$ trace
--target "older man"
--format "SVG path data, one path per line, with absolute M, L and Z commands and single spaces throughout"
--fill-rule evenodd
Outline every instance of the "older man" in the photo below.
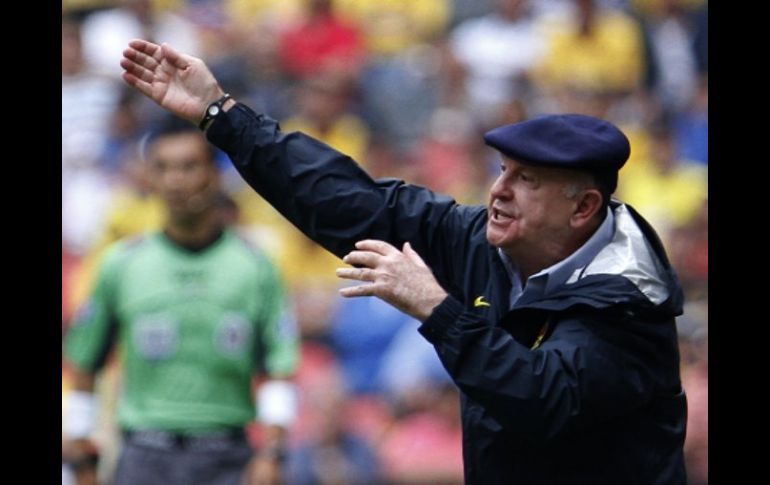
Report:
M 461 206 L 447 197 L 392 179 L 375 181 L 346 156 L 300 133 L 282 133 L 276 122 L 227 97 L 201 60 L 178 53 L 171 48 L 137 40 L 123 53 L 124 80 L 173 113 L 201 126 L 210 141 L 226 151 L 247 182 L 308 236 L 356 267 L 337 270 L 339 276 L 365 282 L 342 290 L 344 296 L 375 295 L 422 321 L 419 331 L 430 341 L 461 392 L 466 483 L 620 484 L 686 483 L 682 452 L 686 402 L 680 383 L 675 318 L 681 312 L 682 292 L 653 229 L 631 207 L 609 199 L 630 149 L 626 137 L 610 123 L 582 115 L 548 116 L 499 128 L 484 135 L 487 143 L 502 154 L 501 173 L 491 190 L 488 207 Z

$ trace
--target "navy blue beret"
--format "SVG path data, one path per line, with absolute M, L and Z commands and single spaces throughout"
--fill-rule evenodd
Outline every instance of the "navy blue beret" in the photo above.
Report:
M 560 114 L 543 116 L 522 122 L 499 127 L 488 132 L 483 136 L 486 144 L 521 163 L 559 168 L 574 169 L 593 173 L 611 184 L 610 191 L 614 191 L 617 180 L 617 173 L 627 160 L 630 154 L 630 145 L 626 136 L 614 125 L 598 118 L 579 114 Z

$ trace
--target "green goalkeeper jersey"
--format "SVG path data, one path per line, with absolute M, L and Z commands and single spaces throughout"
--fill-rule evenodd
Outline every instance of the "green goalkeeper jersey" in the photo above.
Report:
M 122 367 L 122 385 L 118 420 L 123 429 L 157 429 L 194 433 L 244 425 L 255 416 L 251 384 L 253 373 L 264 373 L 272 377 L 284 377 L 293 374 L 298 360 L 298 339 L 295 322 L 288 311 L 282 283 L 276 269 L 266 257 L 232 231 L 227 230 L 210 247 L 194 252 L 177 246 L 161 233 L 115 244 L 106 254 L 90 298 L 78 313 L 65 342 L 65 357 L 79 369 L 94 372 L 102 366 L 113 342 L 118 342 Z

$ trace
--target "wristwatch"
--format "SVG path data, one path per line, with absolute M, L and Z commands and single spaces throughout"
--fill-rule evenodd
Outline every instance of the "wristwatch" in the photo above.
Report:
M 198 126 L 200 130 L 205 132 L 209 125 L 213 122 L 215 118 L 223 112 L 222 108 L 224 104 L 227 100 L 231 98 L 231 95 L 226 93 L 220 98 L 210 104 L 206 109 L 203 117 Z

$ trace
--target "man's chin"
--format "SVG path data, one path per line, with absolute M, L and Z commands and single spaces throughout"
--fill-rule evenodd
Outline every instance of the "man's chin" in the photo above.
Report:
M 196 225 L 201 218 L 202 212 L 198 211 L 191 210 L 187 208 L 183 210 L 169 210 L 169 218 L 179 224 L 186 225 Z
M 491 228 L 487 226 L 486 234 L 486 238 L 489 244 L 499 248 L 504 242 L 504 235 L 499 232 L 498 230 Z
M 487 226 L 486 237 L 489 244 L 500 249 L 505 250 L 513 245 L 515 245 L 518 240 L 516 232 L 509 230 L 502 230 L 498 228 Z

